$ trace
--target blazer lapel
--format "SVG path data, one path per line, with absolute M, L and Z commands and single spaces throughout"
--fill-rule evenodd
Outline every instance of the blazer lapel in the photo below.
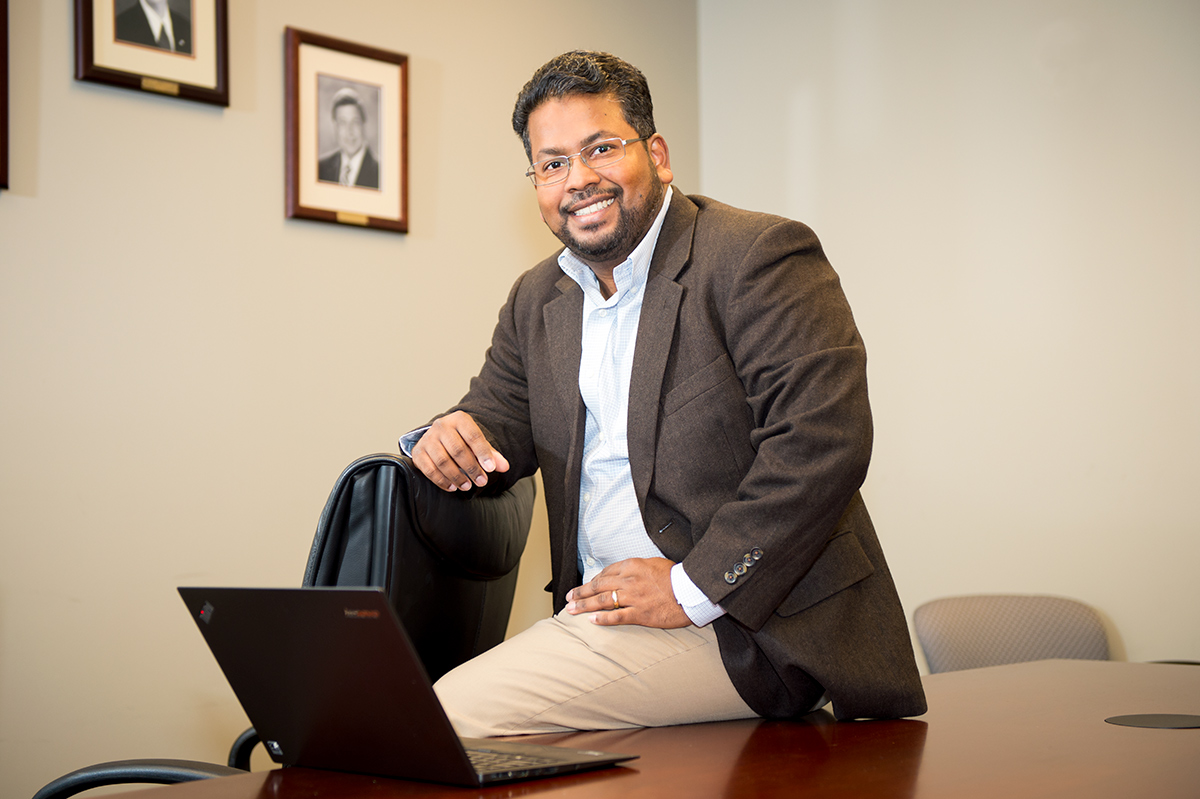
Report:
M 654 470 L 657 426 L 662 385 L 676 327 L 683 291 L 676 278 L 690 259 L 697 207 L 679 191 L 671 191 L 671 205 L 659 236 L 649 273 L 638 328 L 638 334 L 631 379 L 628 414 L 628 449 L 632 476 L 639 505 L 644 509 Z
M 565 408 L 574 408 L 582 404 L 579 393 L 578 382 L 581 353 L 583 294 L 578 285 L 569 277 L 564 274 L 555 285 L 562 295 L 547 303 L 543 308 L 543 318 L 549 347 L 550 363 L 561 404 Z
M 562 511 L 562 528 L 565 532 L 560 552 L 553 553 L 559 560 L 559 573 L 565 582 L 554 589 L 555 610 L 561 609 L 566 590 L 575 585 L 578 574 L 577 563 L 578 503 L 585 425 L 585 410 L 578 386 L 582 346 L 582 325 L 583 293 L 579 286 L 565 274 L 554 285 L 562 295 L 543 305 L 543 319 L 550 365 L 559 402 L 572 421 L 568 427 L 569 433 L 565 478 L 565 502 Z

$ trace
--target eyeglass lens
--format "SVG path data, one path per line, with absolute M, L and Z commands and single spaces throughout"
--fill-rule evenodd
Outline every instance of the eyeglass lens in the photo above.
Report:
M 620 161 L 625 156 L 625 143 L 620 139 L 606 139 L 594 143 L 583 149 L 577 154 L 588 167 L 601 168 Z M 570 159 L 576 156 L 561 156 L 534 163 L 530 169 L 536 185 L 546 185 L 565 180 L 570 167 Z

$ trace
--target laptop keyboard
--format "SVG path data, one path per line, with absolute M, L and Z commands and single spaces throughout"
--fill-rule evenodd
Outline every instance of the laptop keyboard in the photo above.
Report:
M 467 753 L 472 765 L 479 774 L 501 771 L 507 772 L 524 771 L 552 765 L 560 762 L 558 759 L 525 754 L 518 754 L 480 749 L 467 749 Z

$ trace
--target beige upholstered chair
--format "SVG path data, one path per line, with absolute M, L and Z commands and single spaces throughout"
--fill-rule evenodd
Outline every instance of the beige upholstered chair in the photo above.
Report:
M 1111 659 L 1108 637 L 1099 614 L 1086 604 L 1071 599 L 1040 595 L 969 595 L 933 600 L 918 607 L 914 613 L 915 630 L 932 674 L 936 673 L 1055 658 L 1102 660 Z

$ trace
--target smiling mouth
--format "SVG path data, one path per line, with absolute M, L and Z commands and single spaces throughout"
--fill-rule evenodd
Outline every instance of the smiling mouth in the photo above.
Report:
M 575 217 L 581 217 L 597 213 L 611 205 L 615 202 L 615 198 L 610 198 L 593 203 L 570 213 Z

